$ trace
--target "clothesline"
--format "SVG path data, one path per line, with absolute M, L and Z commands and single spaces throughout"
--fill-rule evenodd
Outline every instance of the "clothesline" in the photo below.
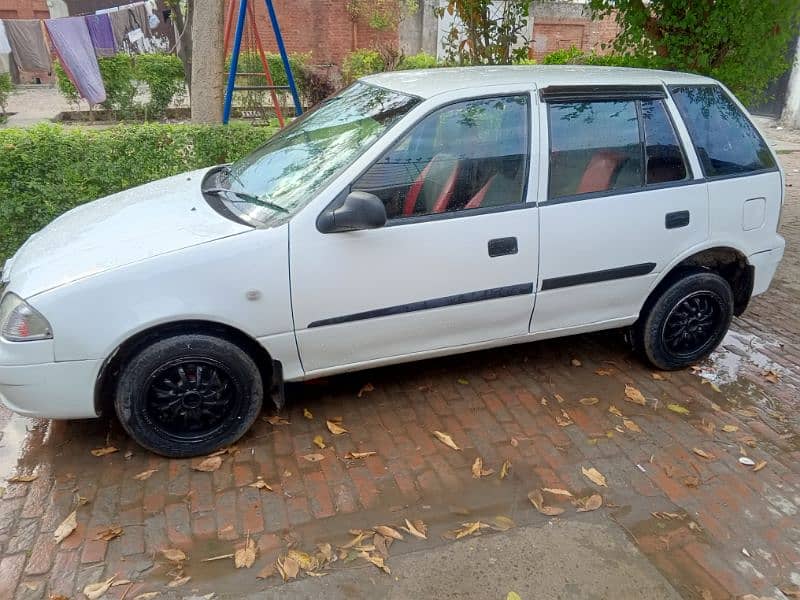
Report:
M 51 71 L 51 49 L 56 54 L 63 69 L 82 97 L 92 104 L 97 104 L 106 100 L 106 94 L 99 68 L 97 57 L 111 56 L 120 51 L 144 53 L 153 49 L 148 39 L 160 22 L 151 3 L 147 2 L 137 2 L 99 11 L 91 15 L 40 20 L 32 19 L 0 20 L 0 55 L 10 55 L 16 68 L 22 71 Z

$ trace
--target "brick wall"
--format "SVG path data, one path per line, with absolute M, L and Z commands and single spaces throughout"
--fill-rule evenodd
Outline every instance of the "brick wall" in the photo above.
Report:
M 399 42 L 398 32 L 394 31 L 376 31 L 363 22 L 354 24 L 346 8 L 347 0 L 274 0 L 275 9 L 287 49 L 290 53 L 311 52 L 313 64 L 341 64 L 343 58 L 355 48 L 367 48 L 379 45 L 397 46 Z M 268 51 L 278 51 L 264 2 L 255 1 L 254 5 L 261 39 Z
M 28 19 L 33 18 L 44 19 L 50 16 L 46 0 L 0 0 L 0 18 L 5 19 Z
M 589 12 L 583 4 L 564 2 L 536 2 L 533 6 L 534 25 L 533 38 L 531 45 L 531 56 L 538 59 L 555 50 L 574 46 L 586 52 L 594 51 L 600 54 L 609 52 L 601 48 L 603 44 L 610 45 L 620 29 L 611 17 L 600 20 L 592 20 Z

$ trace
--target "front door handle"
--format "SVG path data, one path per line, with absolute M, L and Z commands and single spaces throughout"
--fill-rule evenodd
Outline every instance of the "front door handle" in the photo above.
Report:
M 517 254 L 518 250 L 517 237 L 507 237 L 505 238 L 501 238 L 493 239 L 488 242 L 488 253 L 490 257 L 494 257 Z
M 690 212 L 687 210 L 667 213 L 665 217 L 665 227 L 668 229 L 681 228 L 689 225 L 690 221 Z

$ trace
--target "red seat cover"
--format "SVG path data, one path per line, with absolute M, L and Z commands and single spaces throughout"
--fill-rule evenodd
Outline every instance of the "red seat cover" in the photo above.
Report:
M 437 154 L 431 160 L 421 172 L 409 189 L 404 202 L 402 215 L 407 216 L 413 216 L 417 201 L 425 183 L 427 177 L 432 167 L 437 160 L 447 157 L 447 161 L 452 159 L 447 154 Z M 460 171 L 460 162 L 456 160 L 450 173 L 432 208 L 432 213 L 444 212 L 449 205 L 455 190 L 458 175 Z
M 623 160 L 623 156 L 619 153 L 607 150 L 602 150 L 594 153 L 585 170 L 578 187 L 576 193 L 585 193 L 605 191 L 611 188 L 612 180 Z
M 491 176 L 484 186 L 481 188 L 465 206 L 464 209 L 470 209 L 479 208 L 484 200 L 497 174 Z

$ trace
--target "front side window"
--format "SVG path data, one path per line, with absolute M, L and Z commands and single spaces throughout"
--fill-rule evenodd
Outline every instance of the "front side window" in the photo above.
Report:
M 237 212 L 244 213 L 251 219 L 269 225 L 279 224 L 308 203 L 338 174 L 375 142 L 384 132 L 419 103 L 419 98 L 394 91 L 362 83 L 356 83 L 323 104 L 317 109 L 304 115 L 252 153 L 233 164 L 224 174 L 224 180 L 219 184 L 233 191 L 226 200 Z
M 385 203 L 388 219 L 394 219 L 523 203 L 528 160 L 529 104 L 528 95 L 514 96 L 477 99 L 449 105 L 429 115 L 411 129 L 400 141 L 353 184 L 352 189 L 374 193 Z
M 758 132 L 743 113 L 718 85 L 706 85 L 704 86 L 677 86 L 670 88 L 673 98 L 683 118 L 696 149 L 706 176 L 710 177 L 735 175 L 775 168 L 775 162 L 765 142 Z
M 642 154 L 636 100 L 600 100 L 550 103 L 548 107 L 550 134 L 550 166 L 549 197 L 553 199 L 582 194 L 612 191 L 640 187 L 643 181 Z

